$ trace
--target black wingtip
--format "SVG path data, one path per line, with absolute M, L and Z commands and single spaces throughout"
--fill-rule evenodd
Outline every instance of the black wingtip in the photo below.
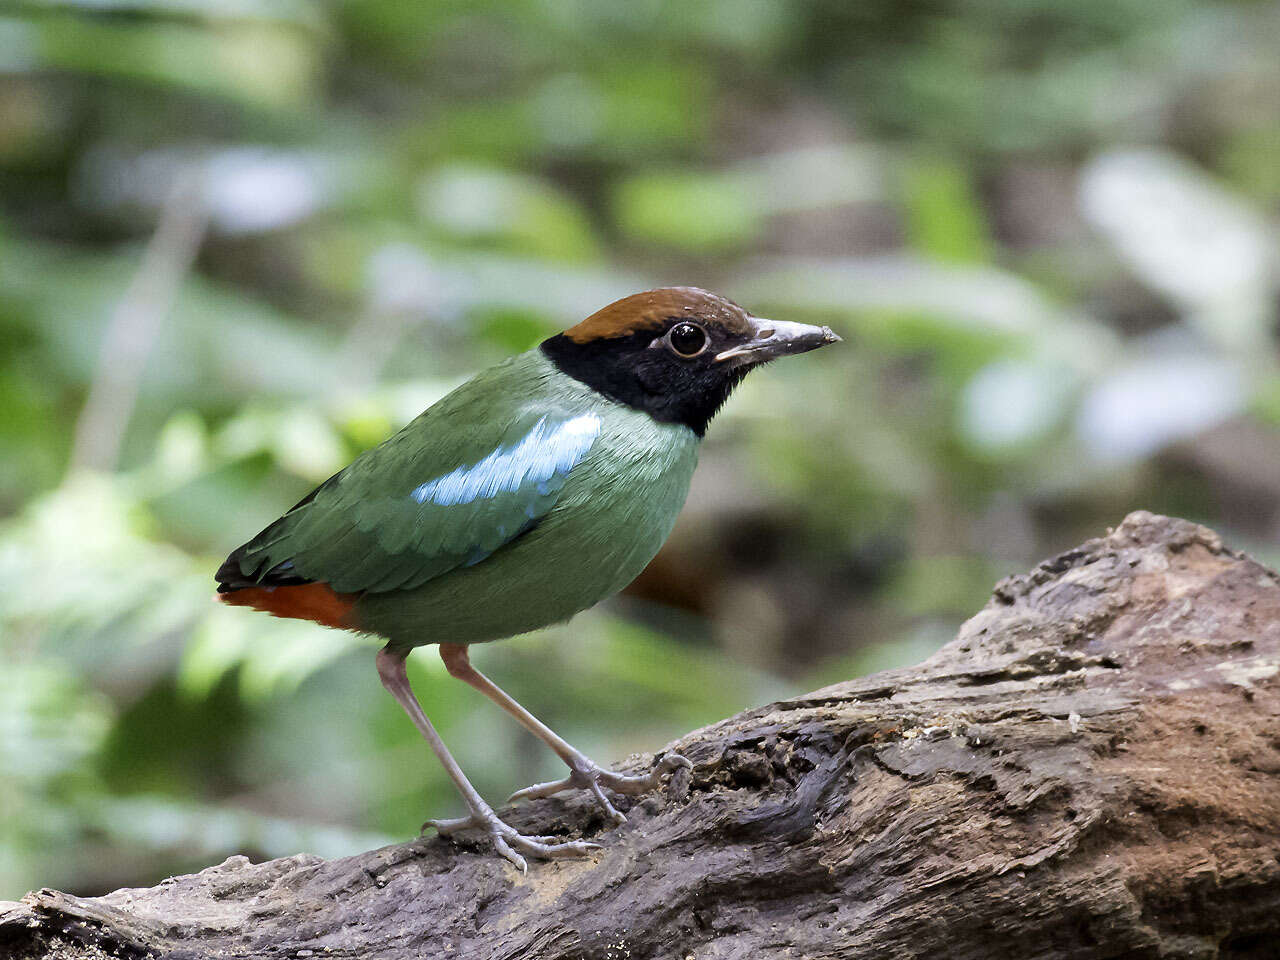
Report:
M 262 587 L 296 586 L 315 582 L 294 572 L 293 560 L 285 560 L 266 570 L 258 569 L 247 575 L 243 573 L 241 562 L 245 547 L 235 550 L 219 568 L 214 578 L 217 582 L 217 592 L 223 594 L 249 588 Z

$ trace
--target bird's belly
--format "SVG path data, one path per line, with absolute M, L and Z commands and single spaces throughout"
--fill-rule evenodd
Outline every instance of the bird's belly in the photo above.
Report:
M 456 569 L 415 589 L 365 595 L 356 606 L 355 617 L 361 626 L 386 637 L 398 647 L 440 642 L 471 643 L 500 639 L 563 621 L 623 588 L 644 569 L 668 536 L 686 496 L 696 459 L 696 440 L 687 428 L 648 423 L 638 438 L 634 428 L 608 440 L 625 443 L 621 454 L 608 443 L 595 453 L 601 460 L 577 476 L 571 475 L 558 504 L 533 530 L 474 566 Z

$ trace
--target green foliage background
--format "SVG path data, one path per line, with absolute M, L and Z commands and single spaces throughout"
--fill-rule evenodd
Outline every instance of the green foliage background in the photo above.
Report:
M 1280 5 L 1270 0 L 808 0 L 490 0 L 470 3 L 415 0 L 7 0 L 0 16 L 0 898 L 46 884 L 81 893 L 151 882 L 231 855 L 340 854 L 411 835 L 423 818 L 459 809 L 448 782 L 374 676 L 368 640 L 214 605 L 210 575 L 222 557 L 326 476 L 480 367 L 528 346 L 620 295 L 667 282 L 707 285 L 766 315 L 832 324 L 849 342 L 753 376 L 713 428 L 688 508 L 668 548 L 622 600 L 554 629 L 476 652 L 481 666 L 578 746 L 608 762 L 750 705 L 926 655 L 983 603 L 992 583 L 1145 507 L 1206 521 L 1265 560 L 1280 558 L 1276 245 L 1280 188 Z M 422 651 L 411 665 L 421 698 L 481 790 L 492 798 L 557 772 L 557 761 Z M 174 239 L 185 229 L 199 247 L 188 265 Z

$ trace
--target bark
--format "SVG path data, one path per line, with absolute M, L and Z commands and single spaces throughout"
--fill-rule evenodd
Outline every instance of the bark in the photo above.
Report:
M 536 863 L 525 877 L 485 850 L 435 839 L 419 840 L 336 861 L 301 855 L 256 865 L 237 857 L 197 874 L 87 900 L 44 889 L 0 910 L 0 956 L 480 958 L 1021 958 L 1280 958 L 1280 578 L 1188 521 L 1136 513 L 1111 533 L 997 585 L 992 599 L 947 646 L 921 665 L 854 680 L 732 717 L 670 745 L 695 761 L 667 790 L 632 805 L 627 825 L 608 829 L 581 798 L 545 800 L 509 811 L 510 823 L 532 832 L 582 833 L 607 845 L 590 860 Z

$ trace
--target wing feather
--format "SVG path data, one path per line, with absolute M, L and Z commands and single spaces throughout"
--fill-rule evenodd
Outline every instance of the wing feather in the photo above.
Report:
M 380 446 L 369 451 L 303 499 L 296 507 L 234 553 L 219 572 L 222 589 L 277 585 L 286 576 L 292 584 L 319 580 L 341 594 L 414 588 L 455 568 L 476 564 L 529 530 L 553 508 L 570 472 L 586 457 L 602 427 L 599 415 L 514 411 L 505 416 L 483 417 L 464 430 L 448 409 L 451 396 Z

